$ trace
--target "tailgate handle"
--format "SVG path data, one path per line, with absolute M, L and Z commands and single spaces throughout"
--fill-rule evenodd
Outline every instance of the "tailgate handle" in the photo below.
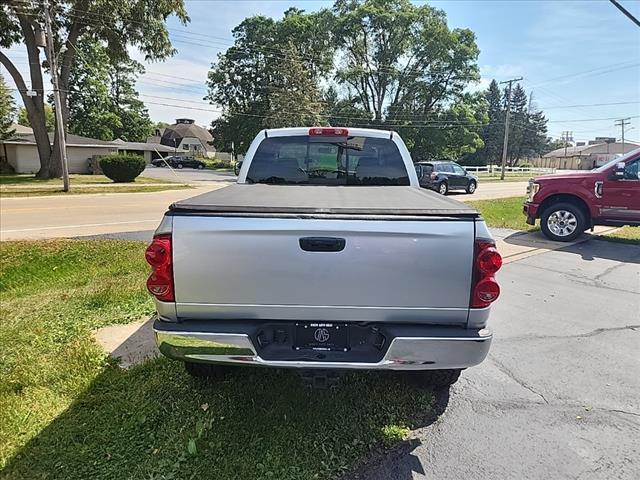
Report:
M 314 252 L 338 252 L 344 249 L 346 242 L 344 238 L 326 237 L 305 237 L 299 239 L 300 248 L 305 251 Z

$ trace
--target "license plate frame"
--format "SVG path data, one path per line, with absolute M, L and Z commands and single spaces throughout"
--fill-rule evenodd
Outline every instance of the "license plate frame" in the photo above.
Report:
M 293 347 L 297 351 L 303 350 L 322 351 L 341 351 L 345 352 L 349 350 L 349 329 L 347 323 L 339 322 L 296 322 Z

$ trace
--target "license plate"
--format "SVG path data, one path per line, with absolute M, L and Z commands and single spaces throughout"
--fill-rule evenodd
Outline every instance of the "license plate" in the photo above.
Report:
M 348 325 L 344 323 L 308 322 L 310 323 L 296 323 L 294 350 L 337 351 L 347 351 L 349 338 L 348 333 Z

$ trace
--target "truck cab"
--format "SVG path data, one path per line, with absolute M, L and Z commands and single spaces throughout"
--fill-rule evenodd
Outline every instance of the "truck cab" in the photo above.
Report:
M 591 171 L 564 173 L 537 177 L 530 180 L 527 191 L 527 198 L 522 211 L 527 217 L 527 223 L 533 226 L 539 217 L 542 231 L 549 239 L 557 241 L 572 241 L 585 231 L 596 225 L 623 226 L 627 225 L 640 226 L 640 149 L 636 149 L 623 157 L 615 159 L 604 165 Z

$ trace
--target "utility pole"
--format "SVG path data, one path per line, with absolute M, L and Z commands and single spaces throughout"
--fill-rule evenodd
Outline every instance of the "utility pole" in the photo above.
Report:
M 615 122 L 615 125 L 621 127 L 622 153 L 624 156 L 625 152 L 625 127 L 631 123 L 630 118 L 631 117 L 627 117 L 627 118 L 620 119 Z
M 500 84 L 508 84 L 507 91 L 507 107 L 505 115 L 505 129 L 503 147 L 501 167 L 501 180 L 504 180 L 505 176 L 507 153 L 509 129 L 510 107 L 512 83 L 522 80 L 522 77 L 511 79 L 511 80 L 500 82 Z
M 69 177 L 65 135 L 62 110 L 62 102 L 60 96 L 57 65 L 57 60 L 54 49 L 54 42 L 51 24 L 49 2 L 45 0 L 44 5 L 45 26 L 47 39 L 46 44 L 46 50 L 50 68 L 51 81 L 53 86 L 53 95 L 54 101 L 58 140 L 58 145 L 60 150 L 59 154 L 62 165 L 63 187 L 64 192 L 69 192 Z
M 565 147 L 564 155 L 566 158 L 567 154 L 567 151 L 568 143 L 573 140 L 572 131 L 563 131 L 562 133 L 562 137 L 561 137 L 564 143 Z

